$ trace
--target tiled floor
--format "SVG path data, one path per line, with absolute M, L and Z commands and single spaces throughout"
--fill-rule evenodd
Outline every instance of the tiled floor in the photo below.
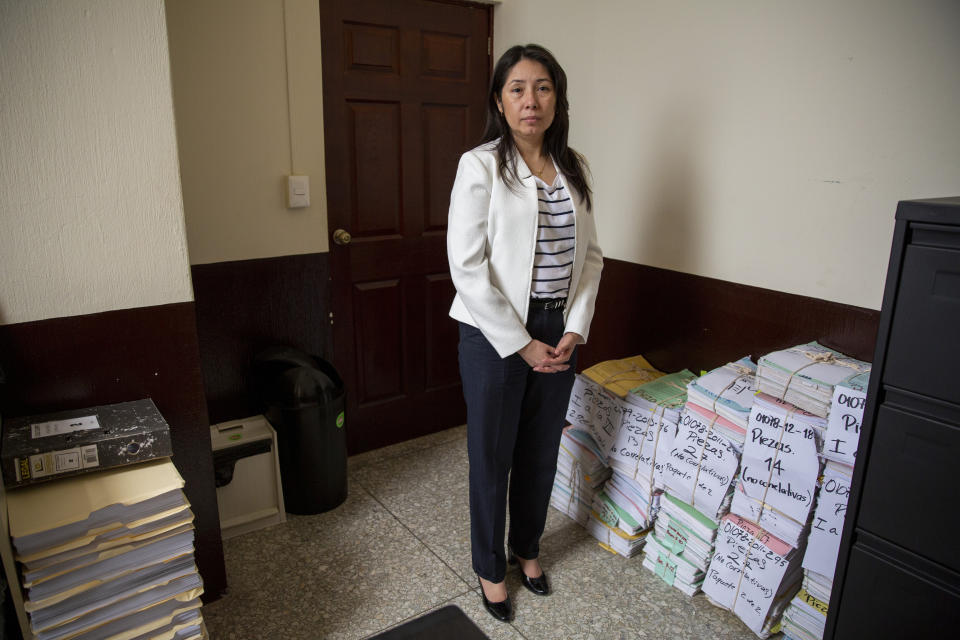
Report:
M 361 639 L 450 603 L 459 606 L 491 639 L 589 639 L 756 638 L 734 615 L 710 605 L 702 594 L 689 599 L 641 567 L 641 556 L 629 560 L 606 552 L 575 522 L 551 508 L 541 546 L 541 559 L 555 593 L 543 599 L 521 588 L 516 568 L 508 572 L 507 581 L 517 615 L 511 624 L 497 622 L 483 610 L 470 560 L 466 438 L 464 426 L 350 458 L 348 500 L 334 511 L 314 516 L 288 516 L 288 522 L 224 542 L 229 594 L 203 609 L 212 640 L 282 639 Z

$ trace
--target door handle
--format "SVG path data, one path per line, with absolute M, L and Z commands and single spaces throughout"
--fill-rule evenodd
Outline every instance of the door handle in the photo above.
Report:
M 341 246 L 345 246 L 351 243 L 352 238 L 351 234 L 347 231 L 343 229 L 336 229 L 333 234 L 333 239 L 334 243 Z

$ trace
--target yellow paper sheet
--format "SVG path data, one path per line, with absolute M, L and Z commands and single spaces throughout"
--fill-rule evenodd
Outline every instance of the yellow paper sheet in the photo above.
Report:
M 625 397 L 630 390 L 640 385 L 656 379 L 666 374 L 656 369 L 641 355 L 631 357 L 618 360 L 611 360 L 598 363 L 586 369 L 581 373 L 621 398 Z
M 169 459 L 161 459 L 140 464 L 67 478 L 22 488 L 9 492 L 7 497 L 11 536 L 16 538 L 83 521 L 92 513 L 113 504 L 134 504 L 184 486 L 184 481 Z

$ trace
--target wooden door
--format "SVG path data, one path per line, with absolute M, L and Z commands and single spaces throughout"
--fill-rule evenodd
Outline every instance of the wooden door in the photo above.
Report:
M 447 263 L 445 237 L 449 195 L 460 154 L 478 142 L 485 116 L 484 104 L 491 66 L 489 49 L 492 15 L 489 6 L 422 0 L 320 0 L 327 192 L 332 284 L 333 358 L 347 385 L 347 435 L 349 452 L 356 453 L 464 423 L 465 413 L 457 361 L 457 325 L 447 314 L 454 295 Z M 349 232 L 349 242 L 340 234 L 336 230 Z

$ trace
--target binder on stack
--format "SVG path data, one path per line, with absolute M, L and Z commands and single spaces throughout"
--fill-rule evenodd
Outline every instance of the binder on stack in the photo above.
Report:
M 183 480 L 169 459 L 161 459 L 21 488 L 7 494 L 10 533 L 17 561 L 21 564 L 30 629 L 38 640 L 147 638 L 162 637 L 185 639 L 202 637 L 199 597 L 204 589 L 194 559 L 193 515 L 182 491 Z
M 134 401 L 4 420 L 0 464 L 5 486 L 11 488 L 79 474 L 95 472 L 114 467 L 172 456 L 172 447 L 168 425 L 150 398 Z

